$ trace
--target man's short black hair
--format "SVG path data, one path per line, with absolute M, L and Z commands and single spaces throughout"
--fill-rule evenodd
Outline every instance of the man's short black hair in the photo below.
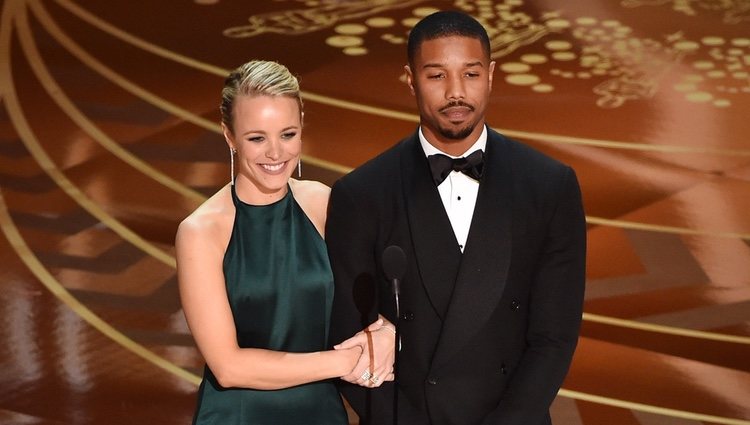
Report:
M 409 34 L 407 45 L 408 63 L 411 65 L 422 43 L 426 41 L 438 38 L 454 36 L 460 36 L 478 39 L 489 58 L 491 49 L 488 35 L 484 27 L 475 19 L 469 15 L 461 12 L 453 11 L 439 11 L 425 17 L 416 24 L 412 29 Z

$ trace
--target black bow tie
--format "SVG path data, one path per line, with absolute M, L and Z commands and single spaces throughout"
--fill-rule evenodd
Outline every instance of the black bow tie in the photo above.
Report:
M 484 159 L 484 155 L 482 150 L 477 150 L 468 156 L 454 159 L 442 154 L 434 154 L 427 157 L 435 184 L 440 185 L 452 171 L 459 171 L 478 181 L 482 178 Z

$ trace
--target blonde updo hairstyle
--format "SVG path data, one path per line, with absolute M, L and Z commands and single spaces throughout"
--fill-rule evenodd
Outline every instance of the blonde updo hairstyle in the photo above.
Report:
M 253 96 L 283 96 L 296 99 L 299 105 L 300 116 L 302 120 L 302 109 L 303 105 L 298 80 L 285 66 L 273 61 L 253 60 L 240 66 L 230 73 L 225 81 L 220 108 L 222 122 L 229 131 L 233 133 L 233 109 L 236 97 L 244 95 Z

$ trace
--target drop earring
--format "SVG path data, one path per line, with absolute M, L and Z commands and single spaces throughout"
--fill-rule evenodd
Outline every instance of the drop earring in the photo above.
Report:
M 301 157 L 298 161 L 297 172 L 298 178 L 301 178 Z
M 234 157 L 236 153 L 236 149 L 232 148 L 230 148 L 230 179 L 231 177 L 230 184 L 234 186 L 235 178 L 234 161 Z

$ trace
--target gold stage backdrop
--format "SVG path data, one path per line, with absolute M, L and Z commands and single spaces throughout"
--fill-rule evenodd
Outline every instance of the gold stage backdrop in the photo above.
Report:
M 299 76 L 305 93 L 304 175 L 329 183 L 416 129 L 418 119 L 413 98 L 404 82 L 405 44 L 409 29 L 422 17 L 437 10 L 463 10 L 477 17 L 489 31 L 496 68 L 488 124 L 575 167 L 581 181 L 589 226 L 589 249 L 584 326 L 572 369 L 551 411 L 557 425 L 750 425 L 750 0 L 291 0 L 245 1 L 3 0 L 0 20 L 0 361 L 0 424 L 188 424 L 203 362 L 191 339 L 179 306 L 172 244 L 177 223 L 229 178 L 227 150 L 219 131 L 218 102 L 227 71 L 252 58 L 277 59 Z

